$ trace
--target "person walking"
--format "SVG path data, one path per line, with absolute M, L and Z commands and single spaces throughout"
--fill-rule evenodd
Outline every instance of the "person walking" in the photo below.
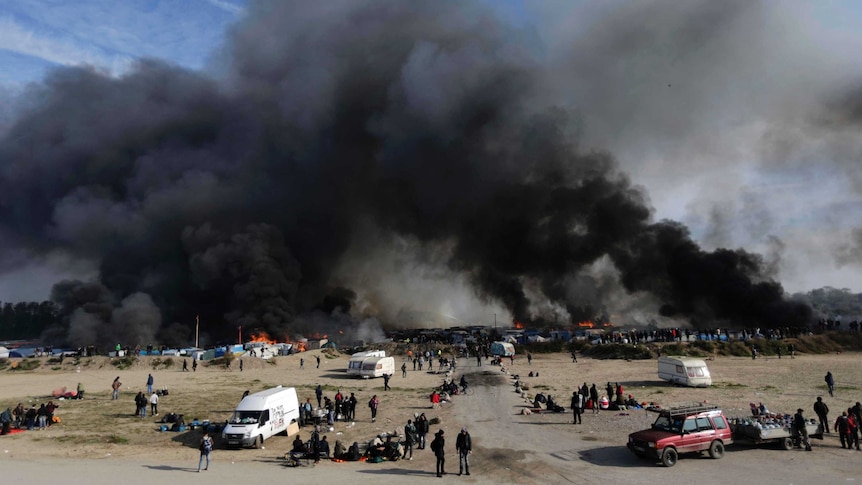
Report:
M 158 406 L 159 398 L 158 394 L 154 392 L 150 396 L 149 400 L 151 407 L 151 414 L 154 416 L 158 416 Z
M 199 473 L 204 462 L 205 459 L 206 465 L 202 470 L 207 471 L 210 464 L 210 455 L 212 451 L 213 447 L 213 440 L 209 435 L 208 431 L 204 431 L 204 434 L 200 441 L 199 445 L 200 455 L 198 469 L 198 473 Z
M 848 442 L 849 440 L 848 449 L 852 445 L 857 451 L 860 450 L 860 444 L 859 438 L 857 432 L 859 427 L 859 423 L 852 407 L 847 409 L 847 419 L 849 431 L 848 435 Z
M 300 360 L 300 369 L 304 369 L 304 358 L 301 357 Z
M 832 371 L 828 371 L 824 379 L 827 385 L 828 391 L 830 396 L 834 398 L 834 386 L 835 384 L 833 376 L 831 372 Z
M 571 402 L 571 406 L 573 413 L 573 424 L 582 424 L 581 414 L 581 410 L 583 403 L 583 397 L 578 391 L 574 391 L 572 397 Z
M 401 368 L 402 372 L 402 377 L 405 378 L 407 377 L 407 367 L 406 363 L 403 363 Z
M 241 373 L 243 370 L 243 360 L 241 359 L 239 359 L 239 369 Z
M 316 389 L 315 393 L 318 404 L 318 408 L 321 407 L 322 398 L 323 392 L 322 387 L 319 383 Z
M 153 392 L 152 387 L 153 389 L 154 379 L 152 375 L 153 374 L 148 374 L 147 383 L 146 381 L 147 389 L 147 394 L 151 394 Z
M 469 466 L 469 456 L 472 452 L 472 446 L 470 434 L 468 432 L 466 427 L 462 427 L 461 431 L 456 440 L 456 449 L 459 455 L 459 477 L 464 471 L 468 477 L 470 475 Z
M 383 374 L 384 384 L 384 390 L 387 391 L 391 389 L 389 385 L 389 381 L 391 376 L 390 374 Z
M 852 441 L 850 437 L 850 427 L 848 417 L 846 412 L 843 412 L 837 419 L 834 425 L 834 428 L 837 434 L 838 433 L 842 449 L 846 448 L 850 449 Z
M 184 372 L 188 372 L 188 366 L 187 359 L 184 358 L 183 361 L 182 371 Z
M 118 400 L 119 396 L 119 389 L 121 388 L 122 384 L 119 379 L 121 378 L 118 375 L 113 382 L 111 386 L 112 388 L 112 400 Z
M 379 405 L 379 400 L 377 395 L 373 395 L 373 397 L 369 400 L 368 405 L 371 411 L 372 422 L 376 422 L 376 418 L 377 412 Z
M 803 411 L 800 407 L 794 416 L 793 427 L 795 432 L 799 439 L 800 446 L 804 445 L 806 451 L 812 451 L 810 441 L 806 427 L 806 421 L 803 415 Z
M 404 451 L 402 457 L 404 459 L 413 460 L 413 455 L 414 442 L 416 439 L 417 433 L 417 429 L 412 420 L 408 420 L 408 421 L 404 428 Z M 409 452 L 409 458 L 408 455 L 408 450 Z
M 430 446 L 436 457 L 436 477 L 442 477 L 445 472 L 445 447 L 444 430 L 439 430 L 435 433 L 435 437 Z
M 589 390 L 590 398 L 592 405 L 593 410 L 593 414 L 599 414 L 598 397 L 598 391 L 596 387 L 595 383 L 593 383 Z
M 830 431 L 828 420 L 828 415 L 829 409 L 825 402 L 822 401 L 822 397 L 818 396 L 813 408 L 818 417 L 819 421 L 822 426 L 825 433 L 829 433 Z
M 196 372 L 197 366 L 198 368 L 198 363 L 197 358 L 194 358 L 193 361 L 192 368 L 193 372 Z
M 319 370 L 321 359 L 319 355 L 315 355 L 316 363 L 316 368 L 318 368 Z

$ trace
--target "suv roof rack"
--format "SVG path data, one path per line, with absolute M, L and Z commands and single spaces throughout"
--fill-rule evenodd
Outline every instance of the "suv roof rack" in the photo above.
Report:
M 655 412 L 668 414 L 671 416 L 686 416 L 703 412 L 716 410 L 720 410 L 720 406 L 704 402 L 681 402 L 672 404 L 666 408 L 651 408 L 650 410 Z

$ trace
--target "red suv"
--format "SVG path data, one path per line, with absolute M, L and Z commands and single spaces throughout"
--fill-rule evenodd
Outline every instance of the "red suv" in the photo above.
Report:
M 667 409 L 653 410 L 660 414 L 651 428 L 630 434 L 627 446 L 636 455 L 662 461 L 665 466 L 670 467 L 676 464 L 679 454 L 684 453 L 708 451 L 711 457 L 717 459 L 723 457 L 726 445 L 732 444 L 732 431 L 725 416 L 718 406 L 702 403 L 687 403 L 675 405 Z

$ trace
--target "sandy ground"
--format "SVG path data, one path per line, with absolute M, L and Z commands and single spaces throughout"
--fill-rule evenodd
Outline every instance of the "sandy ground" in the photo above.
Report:
M 540 391 L 554 395 L 566 407 L 573 390 L 583 381 L 603 389 L 608 381 L 621 384 L 638 400 L 664 404 L 702 399 L 722 406 L 728 416 L 748 415 L 748 402 L 764 402 L 770 410 L 792 413 L 800 406 L 813 418 L 812 403 L 820 394 L 831 408 L 830 419 L 862 398 L 862 380 L 858 373 L 859 353 L 776 359 L 722 358 L 708 362 L 716 385 L 705 390 L 669 386 L 656 378 L 656 361 L 601 361 L 582 358 L 575 365 L 566 354 L 535 355 L 531 366 L 520 356 L 503 372 L 499 366 L 477 366 L 476 359 L 459 359 L 456 378 L 465 372 L 476 391 L 474 395 L 458 396 L 435 411 L 426 400 L 431 388 L 443 381 L 443 375 L 416 371 L 409 365 L 406 379 L 398 371 L 391 381 L 392 391 L 383 391 L 383 379 L 365 380 L 348 378 L 344 373 L 348 355 L 322 355 L 320 369 L 315 367 L 314 351 L 295 356 L 279 357 L 272 363 L 254 359 L 245 360 L 243 372 L 200 366 L 197 372 L 182 372 L 180 359 L 173 367 L 152 369 L 153 358 L 142 358 L 130 369 L 117 370 L 106 357 L 42 366 L 34 371 L 0 371 L 0 406 L 47 402 L 52 389 L 84 383 L 88 396 L 82 401 L 61 401 L 57 414 L 63 422 L 43 432 L 35 431 L 0 437 L 0 462 L 8 479 L 44 483 L 84 476 L 87 483 L 152 483 L 163 480 L 204 480 L 208 483 L 232 483 L 246 479 L 345 480 L 367 477 L 378 483 L 402 482 L 407 478 L 436 480 L 431 450 L 415 450 L 414 460 L 374 464 L 325 462 L 315 466 L 285 467 L 283 457 L 293 438 L 277 437 L 267 441 L 263 450 L 224 450 L 216 444 L 211 471 L 197 474 L 199 431 L 181 433 L 159 432 L 155 418 L 135 418 L 132 398 L 138 390 L 144 390 L 148 372 L 154 375 L 156 388 L 167 387 L 171 393 L 160 402 L 161 414 L 173 411 L 194 419 L 227 420 L 244 390 L 258 391 L 278 384 L 297 387 L 301 399 L 314 397 L 313 389 L 319 382 L 331 398 L 339 387 L 346 395 L 354 391 L 359 399 L 356 423 L 338 423 L 325 433 L 331 442 L 367 441 L 377 433 L 399 429 L 419 411 L 441 422 L 431 430 L 444 429 L 447 437 L 447 479 L 473 483 L 643 483 L 648 481 L 718 483 L 756 479 L 756 483 L 846 483 L 862 477 L 861 452 L 843 450 L 834 435 L 813 441 L 814 453 L 732 445 L 721 461 L 690 454 L 670 470 L 636 458 L 624 447 L 629 432 L 648 427 L 656 415 L 643 411 L 585 413 L 582 425 L 573 425 L 571 413 L 520 415 L 527 402 L 513 391 L 512 374 L 519 374 L 530 395 Z M 454 438 L 462 426 L 469 427 L 474 445 L 470 477 L 459 477 Z M 372 424 L 366 402 L 375 393 L 382 399 L 377 422 Z M 110 400 L 110 382 L 118 375 L 125 385 L 119 401 Z M 823 378 L 827 370 L 833 372 L 838 386 L 834 398 L 827 395 Z M 300 356 L 305 360 L 304 370 L 299 368 Z M 532 369 L 539 377 L 526 377 Z M 307 428 L 300 433 L 307 440 Z

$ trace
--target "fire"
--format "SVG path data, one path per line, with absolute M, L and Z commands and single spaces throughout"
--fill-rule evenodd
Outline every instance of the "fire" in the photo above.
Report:
M 288 337 L 286 335 L 285 340 L 286 343 L 292 344 L 294 350 L 298 352 L 303 352 L 307 350 L 307 341 L 303 340 L 304 341 L 293 341 Z
M 514 327 L 517 329 L 523 329 L 524 327 L 524 326 L 521 322 L 515 321 L 514 323 Z
M 261 331 L 259 332 L 251 332 L 251 338 L 248 342 L 259 343 L 265 343 L 273 345 L 277 343 L 276 341 L 269 336 L 266 332 Z
M 583 328 L 595 328 L 595 326 L 596 326 L 594 322 L 587 320 L 589 321 L 583 321 L 578 323 L 578 327 Z

